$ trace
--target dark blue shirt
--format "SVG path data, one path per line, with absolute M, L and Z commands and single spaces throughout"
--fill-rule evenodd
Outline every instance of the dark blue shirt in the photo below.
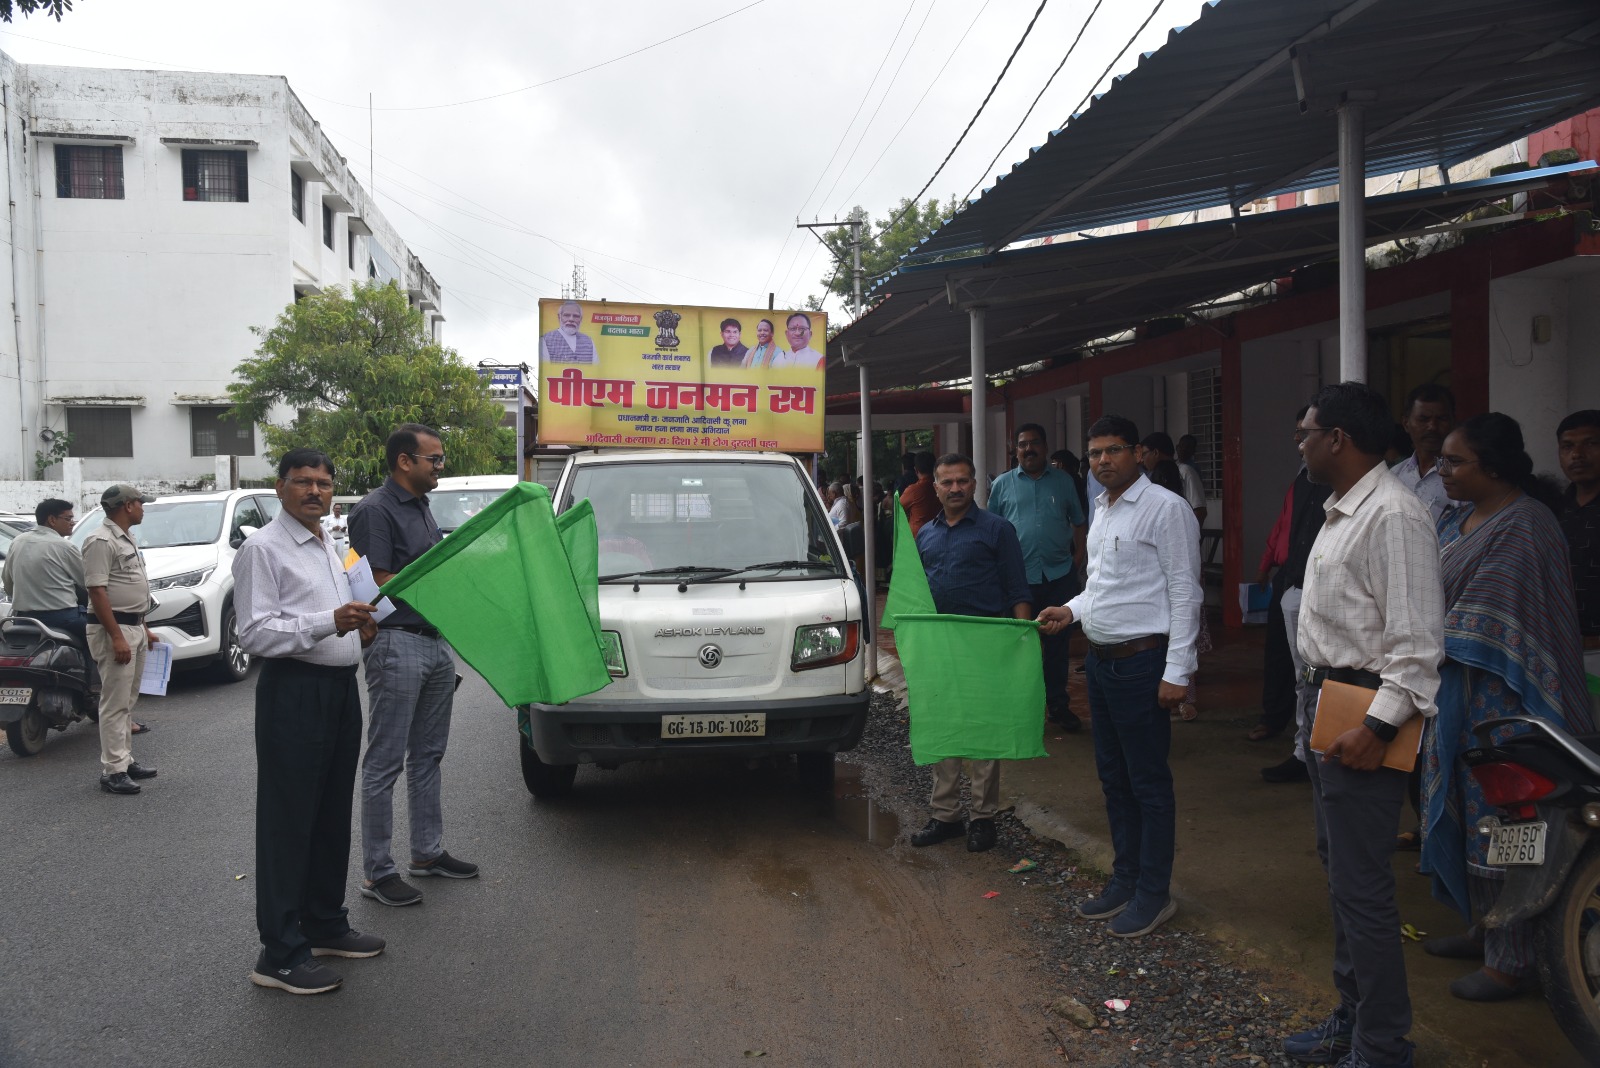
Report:
M 973 504 L 956 525 L 950 527 L 942 510 L 923 526 L 915 539 L 936 607 L 939 613 L 1010 618 L 1015 604 L 1031 602 L 1020 541 L 1014 527 L 1004 519 Z
M 349 513 L 349 533 L 351 546 L 361 556 L 367 558 L 375 570 L 397 573 L 442 539 L 442 534 L 431 512 L 426 495 L 418 497 L 399 485 L 391 475 L 383 484 L 366 495 Z M 420 625 L 427 621 L 414 610 L 396 598 L 397 610 L 385 619 L 381 626 Z

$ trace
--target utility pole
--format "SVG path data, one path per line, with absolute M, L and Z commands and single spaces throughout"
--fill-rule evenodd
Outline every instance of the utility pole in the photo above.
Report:
M 860 256 L 862 241 L 862 231 L 865 221 L 860 211 L 853 213 L 847 220 L 827 222 L 797 223 L 797 228 L 812 230 L 825 229 L 835 229 L 847 226 L 851 228 L 852 233 L 851 237 L 853 285 L 854 300 L 851 306 L 852 318 L 859 318 L 862 309 Z

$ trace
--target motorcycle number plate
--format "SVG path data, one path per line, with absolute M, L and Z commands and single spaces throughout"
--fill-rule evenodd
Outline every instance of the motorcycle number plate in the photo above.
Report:
M 1535 866 L 1544 864 L 1547 827 L 1546 822 L 1529 822 L 1506 825 L 1495 828 L 1489 840 L 1486 861 L 1489 866 Z
M 31 702 L 32 689 L 28 687 L 0 687 L 0 704 L 26 705 Z

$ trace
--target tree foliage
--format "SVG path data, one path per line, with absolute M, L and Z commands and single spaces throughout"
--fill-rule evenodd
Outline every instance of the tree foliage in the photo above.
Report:
M 228 387 L 234 406 L 231 417 L 263 426 L 269 460 L 297 446 L 323 449 L 335 462 L 340 493 L 364 492 L 381 483 L 386 475 L 384 443 L 393 427 L 408 421 L 438 428 L 449 460 L 448 475 L 493 473 L 504 469 L 504 435 L 498 433 L 503 410 L 473 368 L 431 338 L 423 317 L 393 283 L 356 284 L 348 295 L 337 287 L 289 305 L 271 328 L 251 328 L 262 339 L 256 353 L 235 368 L 239 381 Z M 298 412 L 289 425 L 271 425 L 269 415 L 283 406 Z
M 895 269 L 900 259 L 936 229 L 952 210 L 953 196 L 942 205 L 936 197 L 919 205 L 904 197 L 890 215 L 863 228 L 863 243 L 861 252 L 863 297 L 880 278 Z M 848 307 L 853 298 L 851 227 L 842 227 L 825 233 L 823 239 L 839 266 L 836 272 L 832 266 L 820 280 L 830 293 L 842 299 Z M 865 218 L 868 213 L 858 205 L 851 216 Z
M 0 0 L 0 21 L 10 24 L 18 11 L 24 15 L 32 15 L 39 12 L 43 12 L 51 16 L 58 22 L 62 19 L 64 12 L 72 10 L 72 0 Z

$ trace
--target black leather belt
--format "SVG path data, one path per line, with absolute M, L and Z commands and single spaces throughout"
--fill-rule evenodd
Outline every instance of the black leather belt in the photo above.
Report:
M 406 631 L 426 638 L 440 638 L 440 633 L 436 627 L 424 624 L 395 624 L 385 625 L 382 629 Z
M 326 665 L 316 664 L 294 658 L 262 658 L 262 673 L 279 672 L 333 678 L 344 678 L 354 676 L 358 665 Z
M 1314 667 L 1308 665 L 1304 677 L 1308 685 L 1320 686 L 1323 681 L 1329 680 L 1372 690 L 1380 690 L 1382 685 L 1382 677 L 1376 673 L 1359 669 Z
M 140 613 L 115 612 L 111 613 L 116 623 L 127 626 L 142 626 L 144 623 L 144 615 Z
M 1090 648 L 1100 660 L 1113 660 L 1125 658 L 1141 652 L 1164 647 L 1168 641 L 1168 635 L 1150 635 L 1104 646 L 1089 641 Z

